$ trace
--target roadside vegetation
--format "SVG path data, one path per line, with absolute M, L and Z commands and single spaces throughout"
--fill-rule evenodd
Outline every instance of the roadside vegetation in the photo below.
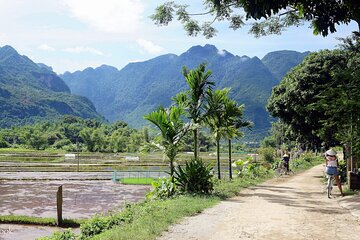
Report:
M 202 163 L 187 168 L 183 168 L 183 173 L 180 173 L 179 166 L 175 170 L 175 175 L 180 181 L 174 180 L 169 176 L 153 182 L 153 190 L 147 194 L 146 199 L 142 202 L 132 204 L 128 204 L 119 212 L 113 212 L 106 215 L 97 215 L 88 220 L 80 226 L 81 233 L 77 235 L 70 230 L 56 233 L 49 237 L 40 239 L 45 240 L 99 239 L 155 239 L 172 224 L 180 222 L 183 217 L 195 215 L 200 213 L 205 209 L 214 206 L 222 200 L 235 196 L 244 188 L 258 184 L 273 177 L 273 171 L 264 167 L 270 165 L 261 157 L 260 163 L 248 162 L 254 167 L 248 168 L 242 172 L 236 170 L 233 179 L 218 179 L 213 175 L 211 171 L 207 171 L 207 166 Z M 321 157 L 308 154 L 307 155 L 295 161 L 292 167 L 295 172 L 304 170 L 318 164 L 322 161 Z M 202 169 L 203 174 L 195 178 L 190 174 L 197 168 Z M 201 187 L 196 189 L 188 187 L 187 182 Z M 182 174 L 189 176 L 189 180 L 185 178 Z

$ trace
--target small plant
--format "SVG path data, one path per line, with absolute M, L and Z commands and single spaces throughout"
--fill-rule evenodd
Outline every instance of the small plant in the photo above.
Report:
M 258 150 L 262 157 L 263 161 L 271 163 L 273 163 L 275 159 L 274 156 L 275 151 L 274 148 L 268 147 L 262 147 L 264 148 L 259 148 L 259 150 Z
M 37 239 L 39 240 L 75 240 L 76 238 L 75 232 L 74 234 L 71 230 L 72 229 L 66 229 L 66 230 L 62 232 L 60 231 L 55 232 L 52 236 L 48 237 L 40 238 Z
M 105 230 L 108 229 L 108 222 L 106 217 L 102 217 L 98 215 L 96 215 L 96 216 L 87 221 L 83 224 L 82 224 L 80 228 L 81 232 L 81 238 L 79 239 L 85 239 L 91 236 L 93 236 L 97 234 L 99 234 Z
M 179 165 L 175 171 L 175 177 L 174 175 L 176 185 L 179 187 L 180 191 L 188 193 L 192 193 L 209 194 L 213 190 L 212 173 L 212 168 L 209 164 L 205 164 L 201 159 L 196 160 L 195 158 L 190 161 L 186 161 L 184 168 Z
M 148 193 L 146 196 L 147 199 L 165 199 L 170 197 L 176 194 L 176 186 L 172 177 L 168 177 L 170 178 L 160 178 L 159 180 L 155 181 L 154 181 L 150 184 L 153 186 L 153 190 L 149 192 Z
M 241 159 L 234 162 L 234 167 L 236 167 L 235 173 L 236 172 L 237 173 L 239 177 L 246 177 L 255 178 L 266 175 L 267 173 L 267 168 L 257 163 L 251 163 L 251 158 L 246 158 L 246 160 L 241 160 Z
M 243 176 L 245 173 L 246 166 L 249 164 L 249 160 L 244 160 L 240 159 L 238 160 L 233 163 L 233 167 L 235 168 L 235 173 L 239 176 Z
M 340 179 L 342 183 L 346 183 L 347 181 L 346 165 L 346 162 L 344 161 L 339 161 L 339 173 Z

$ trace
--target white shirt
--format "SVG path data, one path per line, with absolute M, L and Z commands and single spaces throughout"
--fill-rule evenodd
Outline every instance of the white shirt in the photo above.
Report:
M 335 157 L 335 160 L 331 160 L 333 159 L 329 157 L 326 157 L 327 161 L 327 167 L 338 167 L 337 163 L 337 159 Z

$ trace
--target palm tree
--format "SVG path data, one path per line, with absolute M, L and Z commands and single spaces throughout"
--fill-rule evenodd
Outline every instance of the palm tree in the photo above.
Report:
M 208 95 L 207 104 L 205 108 L 206 112 L 205 123 L 209 126 L 215 140 L 216 141 L 217 155 L 218 179 L 221 179 L 220 166 L 220 141 L 221 137 L 225 136 L 226 132 L 226 128 L 225 125 L 226 121 L 224 117 L 225 117 L 225 102 L 228 96 L 229 89 L 225 88 L 225 89 L 213 91 L 208 91 Z
M 210 70 L 205 71 L 206 65 L 203 63 L 193 70 L 189 70 L 185 67 L 183 67 L 183 74 L 188 85 L 189 89 L 176 95 L 173 99 L 175 103 L 184 108 L 188 114 L 191 121 L 192 128 L 194 140 L 194 158 L 198 160 L 198 130 L 200 125 L 204 118 L 204 111 L 203 109 L 206 98 L 206 93 L 215 83 L 209 80 L 212 73 Z
M 229 98 L 228 98 L 226 99 L 225 100 L 225 110 L 224 114 L 226 133 L 228 140 L 228 144 L 229 150 L 228 148 L 229 160 L 229 178 L 232 179 L 232 162 L 231 155 L 232 151 L 231 146 L 231 139 L 239 137 L 240 137 L 244 134 L 238 129 L 245 127 L 251 127 L 252 123 L 248 121 L 243 120 L 243 113 L 244 105 L 240 105 L 235 101 Z
M 151 122 L 161 131 L 162 139 L 162 145 L 164 149 L 166 155 L 169 159 L 170 163 L 170 174 L 173 178 L 174 172 L 174 161 L 176 157 L 179 143 L 183 136 L 185 135 L 189 128 L 190 124 L 184 124 L 181 118 L 183 111 L 181 107 L 173 106 L 167 109 L 161 107 L 145 116 L 143 117 L 147 120 Z

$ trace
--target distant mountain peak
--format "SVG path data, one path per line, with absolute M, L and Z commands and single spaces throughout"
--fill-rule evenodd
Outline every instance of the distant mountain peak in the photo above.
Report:
M 118 69 L 116 67 L 104 64 L 98 67 L 94 69 L 97 70 L 108 70 L 115 71 L 113 70 L 118 71 Z
M 6 46 L 0 47 L 0 60 L 5 59 L 8 57 L 13 55 L 20 56 L 16 50 L 12 47 L 8 45 L 4 45 Z
M 52 67 L 47 65 L 43 63 L 37 63 L 37 64 L 39 67 L 53 72 L 53 68 Z
M 219 52 L 218 51 L 218 49 L 213 45 L 207 44 L 203 46 L 199 45 L 194 46 L 189 49 L 188 50 L 186 53 L 191 54 L 199 54 L 207 52 L 206 53 L 212 52 L 211 53 Z
M 19 54 L 18 53 L 14 48 L 9 45 L 4 45 L 6 46 L 0 47 L 1 52 L 2 51 L 7 51 L 15 53 Z

